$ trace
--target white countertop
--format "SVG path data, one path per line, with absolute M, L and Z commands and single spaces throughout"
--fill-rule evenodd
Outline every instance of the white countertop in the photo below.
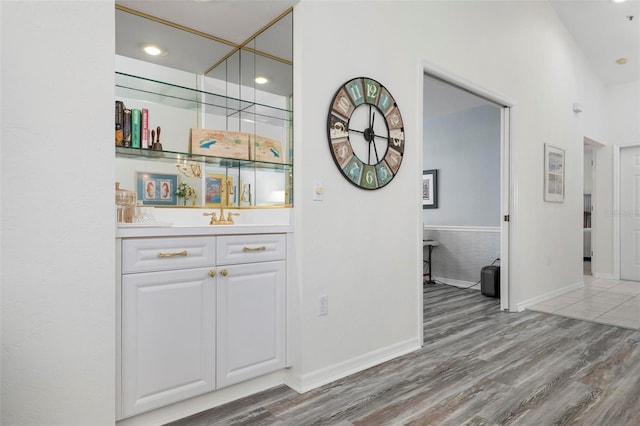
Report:
M 142 225 L 128 224 L 125 226 L 118 226 L 116 236 L 120 238 L 157 237 L 173 236 L 232 235 L 254 234 L 277 233 L 287 233 L 292 232 L 292 227 L 288 225 L 251 224 L 225 225 L 189 226 L 175 226 L 158 224 L 148 225 Z

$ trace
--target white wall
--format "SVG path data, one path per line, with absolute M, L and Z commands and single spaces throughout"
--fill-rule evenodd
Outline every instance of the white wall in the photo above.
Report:
M 619 146 L 640 143 L 640 81 L 635 81 L 630 83 L 617 85 L 608 87 L 606 103 L 608 113 L 607 118 L 609 124 L 611 144 Z
M 5 425 L 113 425 L 115 416 L 115 314 L 113 93 L 114 9 L 112 1 L 23 2 L 5 1 L 1 2 L 2 107 L 1 197 L 2 239 L 2 406 L 1 423 Z
M 582 209 L 582 118 L 575 115 L 570 106 L 579 99 L 589 109 L 594 101 L 587 93 L 595 83 L 578 48 L 546 2 L 367 2 L 340 2 L 340 13 L 336 13 L 336 2 L 303 0 L 296 9 L 295 94 L 295 163 L 297 274 L 300 305 L 299 356 L 293 367 L 302 380 L 332 373 L 350 361 L 413 339 L 422 331 L 416 326 L 416 265 L 420 264 L 421 211 L 419 204 L 421 164 L 421 61 L 425 61 L 512 101 L 512 161 L 515 209 L 512 213 L 511 306 L 582 280 L 582 231 L 579 219 Z M 343 82 L 358 75 L 368 75 L 388 86 L 403 112 L 407 142 L 402 168 L 393 182 L 375 193 L 359 190 L 345 181 L 334 167 L 327 145 L 325 123 L 331 96 Z M 543 202 L 543 149 L 546 142 L 565 149 L 567 158 L 566 199 L 562 204 Z M 314 179 L 323 179 L 326 190 L 325 202 L 311 201 Z M 329 296 L 329 316 L 317 317 L 317 299 L 322 293 Z M 603 117 L 590 117 L 598 130 Z

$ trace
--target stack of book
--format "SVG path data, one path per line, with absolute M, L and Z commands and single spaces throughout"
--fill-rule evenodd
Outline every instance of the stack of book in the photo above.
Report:
M 130 109 L 126 107 L 122 101 L 115 100 L 115 146 L 137 148 L 151 148 L 149 141 L 149 112 L 147 108 L 137 109 Z

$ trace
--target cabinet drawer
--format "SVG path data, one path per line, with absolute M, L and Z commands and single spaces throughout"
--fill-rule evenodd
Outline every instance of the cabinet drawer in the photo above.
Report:
M 123 273 L 130 273 L 169 270 L 199 267 L 213 267 L 215 263 L 215 237 L 186 237 L 184 238 L 152 238 L 124 240 L 122 252 L 122 267 Z
M 284 260 L 286 256 L 286 236 L 283 234 L 261 234 L 259 235 L 251 235 L 221 236 L 217 237 L 217 265 L 235 264 L 279 260 Z

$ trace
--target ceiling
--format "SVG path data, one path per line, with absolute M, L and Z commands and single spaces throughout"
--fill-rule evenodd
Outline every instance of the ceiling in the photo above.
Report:
M 271 80 L 259 89 L 285 96 L 290 95 L 292 90 L 292 14 L 290 13 L 274 23 L 276 19 L 284 15 L 297 0 L 244 1 L 144 0 L 116 0 L 116 54 L 198 74 L 205 73 L 209 76 L 231 82 L 237 82 L 250 87 L 254 86 L 254 76 L 265 75 Z M 146 55 L 141 49 L 143 45 L 154 43 L 166 51 L 166 55 L 154 57 Z M 236 47 L 246 42 L 263 29 L 264 30 L 245 46 L 266 54 L 257 55 L 243 49 L 241 59 Z M 237 52 L 222 65 L 213 70 L 213 66 L 233 52 Z
M 597 75 L 606 86 L 640 80 L 640 0 L 630 0 L 618 4 L 608 0 L 549 0 L 550 4 L 574 38 Z M 163 0 L 116 0 L 116 5 L 128 8 L 226 40 L 236 45 L 243 43 L 295 4 L 299 0 Z M 196 73 L 203 73 L 225 56 L 234 50 L 234 46 L 218 42 L 122 11 L 116 10 L 116 53 Z M 248 69 L 248 64 L 257 72 L 263 69 L 273 80 L 270 89 L 260 87 L 266 91 L 286 95 L 291 94 L 292 30 L 292 16 L 286 18 L 275 24 L 255 39 L 250 46 L 285 61 L 273 61 L 260 56 L 253 56 L 255 63 L 247 56 L 242 58 L 243 68 Z M 152 41 L 159 44 L 170 53 L 165 56 L 151 58 L 141 53 L 140 45 Z M 219 74 L 237 72 L 238 58 L 208 75 L 229 79 L 228 75 Z M 623 57 L 628 59 L 626 65 L 619 65 L 614 61 Z
M 622 3 L 615 3 L 609 0 L 549 0 L 551 5 L 561 20 L 575 39 L 596 74 L 605 85 L 612 85 L 631 82 L 640 80 L 640 0 L 628 0 Z M 627 58 L 627 63 L 621 66 L 615 62 L 620 58 Z M 629 16 L 634 17 L 630 21 Z

